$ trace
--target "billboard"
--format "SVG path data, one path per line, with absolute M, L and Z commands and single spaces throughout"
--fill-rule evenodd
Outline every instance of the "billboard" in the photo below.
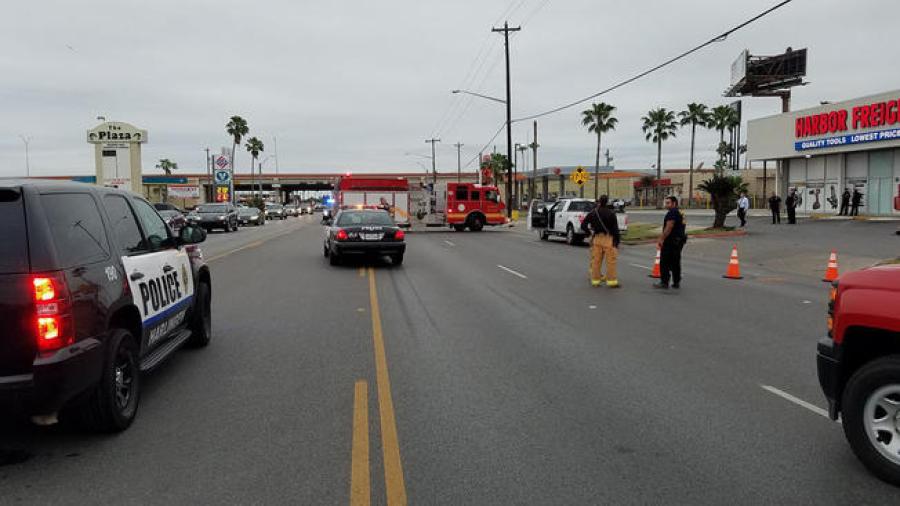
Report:
M 747 71 L 747 63 L 749 59 L 749 51 L 745 49 L 731 65 L 731 85 L 734 86 L 739 84 L 745 79 Z

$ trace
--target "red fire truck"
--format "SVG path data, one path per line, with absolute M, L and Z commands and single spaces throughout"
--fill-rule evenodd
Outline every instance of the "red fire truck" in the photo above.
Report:
M 403 226 L 421 225 L 430 227 L 448 226 L 458 231 L 466 230 L 479 231 L 485 226 L 502 225 L 508 223 L 505 213 L 506 205 L 500 201 L 500 195 L 496 186 L 482 185 L 470 183 L 450 183 L 440 182 L 429 192 L 427 188 L 419 190 L 411 189 L 408 179 L 402 178 L 370 178 L 354 176 L 344 176 L 335 185 L 335 205 L 338 209 L 348 207 L 380 207 L 389 211 L 398 225 Z

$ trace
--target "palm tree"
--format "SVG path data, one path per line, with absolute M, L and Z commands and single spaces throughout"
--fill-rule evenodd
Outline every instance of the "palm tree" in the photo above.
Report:
M 657 108 L 657 109 L 649 111 L 647 116 L 642 117 L 643 124 L 642 129 L 645 134 L 646 139 L 657 144 L 657 180 L 661 179 L 662 172 L 661 155 L 661 150 L 662 142 L 672 137 L 675 137 L 678 127 L 678 123 L 675 118 L 675 113 L 664 108 Z M 655 196 L 657 208 L 661 206 L 659 191 L 659 185 L 656 186 Z
M 592 104 L 590 109 L 582 111 L 582 125 L 587 127 L 588 131 L 597 134 L 597 142 L 596 161 L 594 174 L 595 184 L 595 200 L 599 198 L 599 168 L 601 148 L 601 138 L 603 133 L 614 130 L 618 120 L 610 114 L 617 108 L 609 104 L 602 102 Z
M 167 176 L 171 175 L 172 171 L 178 169 L 177 163 L 173 162 L 167 158 L 163 158 L 165 159 L 160 159 L 158 164 L 156 164 L 156 168 L 162 170 Z M 164 187 L 163 192 L 163 201 L 167 203 L 168 197 L 168 191 L 167 187 Z
M 255 136 L 248 139 L 245 145 L 246 149 L 251 155 L 251 175 L 255 174 L 254 173 L 254 162 L 258 160 L 259 153 L 264 151 L 264 143 Z
M 720 160 L 723 160 L 727 151 L 727 145 L 724 140 L 724 133 L 726 129 L 732 131 L 738 123 L 737 112 L 731 107 L 726 105 L 722 105 L 713 108 L 711 112 L 711 120 L 709 125 L 719 131 L 720 135 L 720 142 L 717 150 L 720 155 Z M 725 144 L 725 149 L 721 146 Z
M 694 191 L 693 178 L 696 128 L 698 125 L 708 129 L 711 121 L 711 114 L 706 105 L 699 103 L 689 103 L 687 109 L 679 112 L 681 126 L 691 125 L 691 141 L 688 194 L 688 206 L 690 206 L 692 196 Z
M 231 156 L 232 174 L 236 174 L 235 165 L 235 147 L 241 143 L 242 138 L 248 134 L 249 130 L 246 120 L 239 116 L 232 116 L 226 126 L 226 131 L 233 139 L 233 144 Z M 232 195 L 232 200 L 234 199 L 234 195 Z
M 172 171 L 177 170 L 178 168 L 178 164 L 166 158 L 158 160 L 160 161 L 156 166 L 157 169 L 162 169 L 166 176 L 171 175 Z
M 697 189 L 707 192 L 710 196 L 715 213 L 713 228 L 723 228 L 725 224 L 726 216 L 737 207 L 737 200 L 740 193 L 747 191 L 748 184 L 744 182 L 740 176 L 730 176 L 724 175 L 721 171 L 717 171 L 710 179 L 702 182 Z

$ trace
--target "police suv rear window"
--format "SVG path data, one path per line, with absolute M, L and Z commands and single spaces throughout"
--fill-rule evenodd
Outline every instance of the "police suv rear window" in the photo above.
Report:
M 23 201 L 19 192 L 11 189 L 0 190 L 0 242 L 0 273 L 7 274 L 27 272 L 29 267 L 28 262 L 28 254 L 26 230 Z
M 107 259 L 109 255 L 107 236 L 96 203 L 91 195 L 84 193 L 73 193 L 71 194 L 46 194 L 41 196 L 41 201 L 45 211 L 61 269 L 93 263 Z

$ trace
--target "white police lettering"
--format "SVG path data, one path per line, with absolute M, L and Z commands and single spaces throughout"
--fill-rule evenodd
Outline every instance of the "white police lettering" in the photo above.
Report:
M 134 305 L 138 308 L 144 327 L 151 328 L 170 317 L 174 313 L 183 309 L 194 293 L 193 280 L 188 256 L 185 251 L 166 250 L 158 252 L 122 258 L 125 272 L 132 294 Z

